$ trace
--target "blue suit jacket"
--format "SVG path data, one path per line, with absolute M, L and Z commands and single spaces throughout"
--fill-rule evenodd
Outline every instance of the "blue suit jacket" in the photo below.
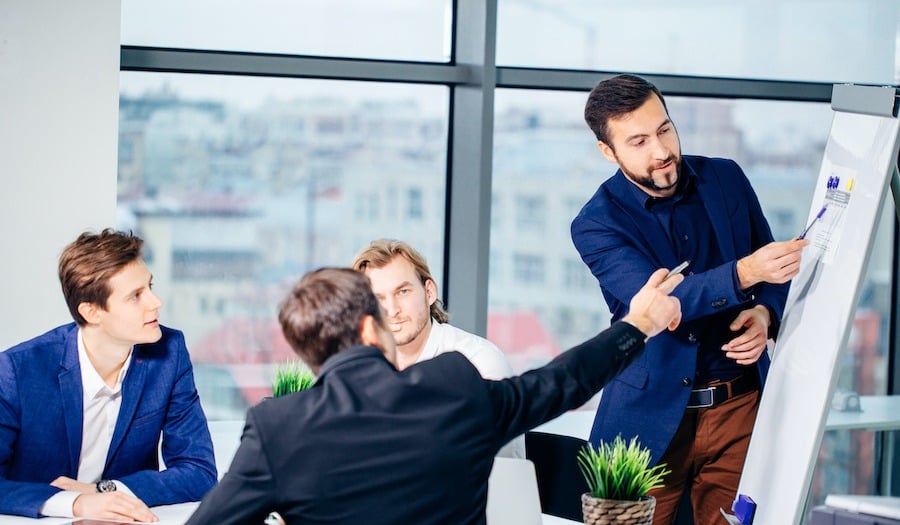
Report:
M 162 338 L 156 343 L 135 346 L 122 389 L 122 400 L 102 478 L 120 480 L 149 506 L 199 500 L 216 482 L 216 471 L 210 434 L 194 383 L 191 364 L 182 333 L 162 326 Z M 0 353 L 0 513 L 37 517 L 44 502 L 59 490 L 48 484 L 61 475 L 76 479 L 82 442 L 83 412 L 83 393 L 77 346 L 78 327 L 74 323 L 62 326 Z M 167 469 L 159 472 L 158 447 L 162 435 L 162 458 Z
M 618 434 L 628 439 L 638 435 L 642 444 L 651 450 L 653 463 L 657 461 L 666 450 L 683 416 L 696 369 L 698 342 L 694 333 L 707 316 L 731 309 L 734 314 L 758 304 L 768 306 L 773 320 L 769 336 L 776 335 L 789 285 L 762 284 L 742 292 L 737 285 L 736 261 L 773 240 L 756 195 L 742 170 L 732 160 L 684 156 L 682 165 L 683 175 L 695 174 L 699 194 L 708 214 L 724 264 L 714 268 L 695 269 L 673 293 L 682 302 L 683 324 L 674 332 L 665 332 L 650 340 L 643 355 L 603 390 L 590 438 L 593 443 L 611 440 Z M 596 191 L 572 222 L 571 233 L 576 248 L 597 279 L 615 321 L 627 313 L 628 303 L 654 270 L 663 267 L 672 268 L 680 263 L 666 234 L 634 195 L 632 183 L 619 171 Z M 762 384 L 769 366 L 769 357 L 765 352 L 756 365 Z

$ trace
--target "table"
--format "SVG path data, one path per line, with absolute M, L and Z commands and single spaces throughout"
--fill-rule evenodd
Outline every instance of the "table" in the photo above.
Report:
M 199 504 L 196 502 L 190 502 L 181 504 L 160 506 L 151 508 L 160 520 L 156 525 L 183 525 Z M 76 522 L 79 518 L 49 518 L 35 519 L 16 516 L 0 515 L 0 522 L 4 525 L 61 525 Z

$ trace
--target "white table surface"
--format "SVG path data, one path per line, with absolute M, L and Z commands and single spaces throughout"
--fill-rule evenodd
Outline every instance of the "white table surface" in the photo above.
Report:
M 183 525 L 197 507 L 199 503 L 192 502 L 173 505 L 160 506 L 151 508 L 152 512 L 161 520 L 155 525 Z M 61 525 L 71 523 L 77 523 L 82 518 L 49 518 L 35 519 L 16 516 L 0 515 L 0 522 L 3 525 L 32 525 L 36 524 L 45 525 Z

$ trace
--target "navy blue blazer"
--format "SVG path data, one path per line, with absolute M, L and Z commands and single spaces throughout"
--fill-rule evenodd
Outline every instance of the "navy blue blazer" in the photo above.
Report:
M 135 346 L 122 388 L 122 400 L 102 478 L 120 480 L 149 506 L 199 500 L 215 484 L 217 477 L 210 434 L 194 383 L 191 364 L 182 333 L 162 326 L 162 338 L 156 343 Z M 0 513 L 37 517 L 44 502 L 60 490 L 48 484 L 61 475 L 76 479 L 82 442 L 83 414 L 83 392 L 77 345 L 78 327 L 72 322 L 0 353 Z M 159 445 L 161 437 L 165 470 L 159 471 Z
M 374 346 L 345 349 L 325 361 L 314 388 L 262 402 L 248 411 L 242 442 L 229 469 L 218 486 L 207 495 L 187 525 L 260 523 L 269 511 L 278 511 L 289 524 L 445 525 L 484 524 L 488 479 L 496 453 L 512 438 L 585 402 L 639 353 L 645 336 L 629 324 L 619 323 L 598 336 L 566 352 L 541 369 L 499 381 L 485 380 L 460 352 L 448 352 L 398 372 Z
M 652 461 L 656 462 L 666 450 L 684 414 L 696 369 L 698 342 L 693 333 L 706 316 L 732 308 L 735 313 L 761 303 L 769 308 L 773 322 L 769 336 L 777 334 L 789 285 L 761 284 L 742 292 L 737 284 L 736 261 L 774 240 L 756 195 L 742 170 L 732 160 L 684 155 L 682 165 L 685 175 L 695 175 L 699 194 L 708 214 L 724 264 L 688 275 L 672 294 L 682 302 L 683 324 L 674 332 L 665 332 L 650 340 L 643 355 L 603 390 L 590 438 L 593 443 L 612 440 L 620 433 L 626 440 L 638 435 L 642 444 L 651 450 Z M 656 268 L 674 268 L 680 263 L 666 234 L 655 220 L 647 220 L 648 214 L 634 194 L 632 185 L 619 170 L 598 189 L 571 223 L 571 235 L 575 247 L 598 281 L 614 321 L 626 314 L 629 301 Z M 763 384 L 770 362 L 765 352 L 755 366 Z

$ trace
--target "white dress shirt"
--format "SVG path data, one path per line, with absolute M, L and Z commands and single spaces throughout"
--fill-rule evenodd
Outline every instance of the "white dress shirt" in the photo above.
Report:
M 130 352 L 119 373 L 113 389 L 107 386 L 88 358 L 80 328 L 78 334 L 78 354 L 83 390 L 83 423 L 82 444 L 76 481 L 94 484 L 101 478 L 111 443 L 112 436 L 121 405 L 122 391 L 122 384 L 131 360 Z M 46 516 L 65 517 L 74 517 L 73 506 L 75 499 L 82 493 L 74 491 L 61 491 L 47 500 L 41 508 L 41 514 Z M 116 481 L 117 489 L 132 495 L 134 494 L 121 482 Z
M 494 344 L 486 339 L 455 327 L 446 323 L 440 323 L 432 319 L 431 331 L 423 349 L 416 361 L 417 363 L 433 358 L 438 355 L 447 352 L 457 351 L 464 355 L 475 367 L 484 379 L 498 380 L 513 376 L 513 371 L 503 352 Z M 525 458 L 524 436 L 519 436 L 511 441 L 500 450 L 497 456 L 519 458 Z

